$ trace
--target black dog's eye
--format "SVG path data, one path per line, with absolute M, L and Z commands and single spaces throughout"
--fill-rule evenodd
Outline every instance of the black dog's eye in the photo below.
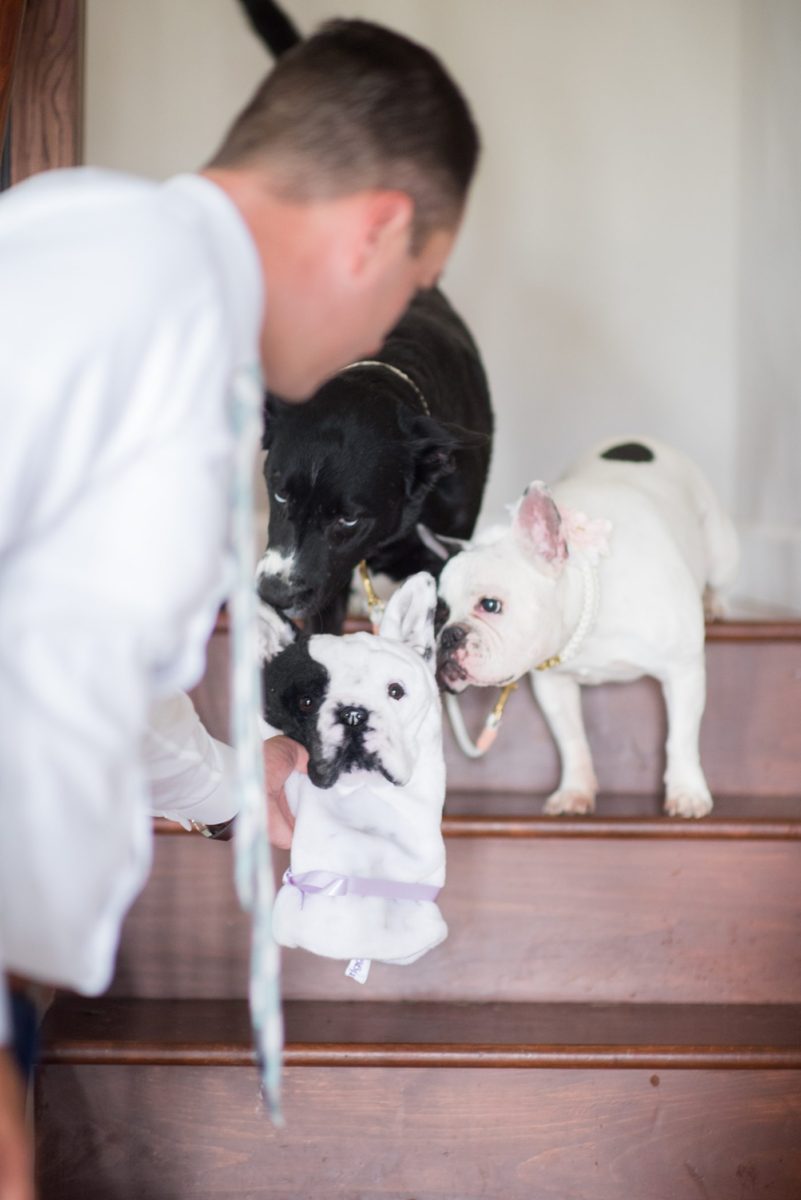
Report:
M 498 614 L 502 612 L 502 602 L 496 598 L 484 597 L 479 602 L 479 607 L 484 611 L 491 614 Z
M 277 504 L 282 505 L 287 504 L 287 496 L 279 494 L 276 490 L 273 494 L 273 498 Z
M 299 698 L 297 702 L 298 708 L 302 715 L 307 715 L 314 710 L 315 702 L 311 696 L 304 695 Z
M 395 700 L 400 700 L 406 694 L 404 688 L 401 684 L 394 682 L 389 685 L 388 690 L 388 695 Z
M 337 527 L 350 529 L 355 527 L 358 523 L 359 518 L 347 518 L 343 516 L 337 519 L 336 524 Z

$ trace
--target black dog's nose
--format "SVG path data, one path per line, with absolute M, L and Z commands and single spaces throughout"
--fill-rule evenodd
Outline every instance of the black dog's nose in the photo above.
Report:
M 361 727 L 367 721 L 368 715 L 367 709 L 361 706 L 348 706 L 340 709 L 338 713 L 338 720 L 343 724 L 353 728 Z
M 454 624 L 445 627 L 440 636 L 440 646 L 443 651 L 447 652 L 451 652 L 464 642 L 468 633 L 464 626 L 458 624 Z
M 303 612 L 310 603 L 313 595 L 312 589 L 293 586 L 275 576 L 262 576 L 257 582 L 257 591 L 260 598 L 266 603 L 277 609 L 291 609 Z

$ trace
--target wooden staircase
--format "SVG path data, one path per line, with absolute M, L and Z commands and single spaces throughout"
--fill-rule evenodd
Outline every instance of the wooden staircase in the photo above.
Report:
M 410 968 L 374 965 L 365 988 L 343 977 L 343 964 L 289 951 L 284 958 L 287 1033 L 285 1129 L 274 1130 L 260 1108 L 245 1007 L 248 928 L 232 893 L 230 844 L 211 843 L 159 821 L 152 879 L 128 917 L 110 997 L 60 1002 L 50 1014 L 36 1096 L 42 1200 L 252 1197 L 441 1200 L 744 1200 L 752 1196 L 801 1196 L 801 623 L 739 622 L 711 628 L 703 757 L 716 805 L 712 817 L 693 823 L 661 817 L 658 798 L 664 720 L 656 688 L 647 682 L 587 692 L 587 725 L 605 795 L 590 818 L 545 818 L 541 802 L 556 780 L 556 756 L 533 701 L 524 688 L 512 698 L 496 747 L 479 763 L 466 762 L 448 741 L 450 787 L 445 818 L 449 873 L 441 905 L 451 931 L 446 942 Z M 212 731 L 224 734 L 226 631 L 222 625 L 210 646 L 209 672 L 195 699 Z M 490 697 L 477 692 L 465 699 L 468 722 L 479 724 Z

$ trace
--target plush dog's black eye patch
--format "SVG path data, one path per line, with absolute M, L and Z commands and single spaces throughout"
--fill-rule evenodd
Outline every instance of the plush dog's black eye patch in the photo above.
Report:
M 450 609 L 448 605 L 442 598 L 438 597 L 434 617 L 434 625 L 435 635 L 438 635 L 442 629 L 447 624 L 450 614 Z
M 600 456 L 606 460 L 633 462 L 640 463 L 651 462 L 655 460 L 655 456 L 652 450 L 643 444 L 635 442 L 630 442 L 609 448 Z
M 308 638 L 303 637 L 286 648 L 266 665 L 263 672 L 263 696 L 264 716 L 268 723 L 310 749 L 315 736 L 315 717 L 327 694 L 330 680 L 327 669 L 308 653 Z

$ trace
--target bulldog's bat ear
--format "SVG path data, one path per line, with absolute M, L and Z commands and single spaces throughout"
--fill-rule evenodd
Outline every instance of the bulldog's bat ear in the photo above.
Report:
M 540 481 L 535 481 L 526 489 L 515 510 L 512 523 L 512 532 L 522 549 L 529 555 L 543 561 L 555 570 L 561 570 L 568 556 L 567 546 L 563 532 L 560 513 L 546 485 Z
M 420 523 L 416 524 L 416 531 L 420 539 L 428 549 L 443 561 L 447 561 L 463 550 L 469 547 L 470 542 L 466 540 L 435 534 L 425 524 Z
M 400 588 L 393 593 L 386 606 L 380 629 L 380 635 L 390 640 L 405 643 L 434 668 L 435 652 L 434 623 L 437 603 L 436 586 L 433 576 L 426 572 L 419 572 L 406 580 Z
M 256 625 L 257 631 L 257 642 L 259 662 L 262 664 L 271 660 L 282 650 L 297 638 L 298 630 L 291 621 L 271 606 L 258 600 Z

